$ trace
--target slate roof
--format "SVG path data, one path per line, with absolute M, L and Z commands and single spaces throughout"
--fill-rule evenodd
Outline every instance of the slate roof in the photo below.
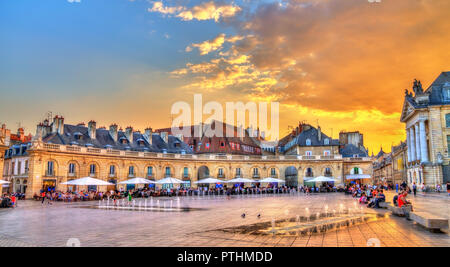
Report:
M 194 137 L 195 129 L 199 125 L 188 126 L 184 126 L 190 128 L 191 137 L 184 137 L 184 142 L 192 146 L 196 154 L 210 153 L 227 154 L 252 155 L 261 155 L 262 150 L 259 144 L 254 139 L 250 137 L 248 132 L 244 130 L 244 135 L 241 139 L 238 134 L 239 128 L 235 126 L 214 120 L 209 124 L 204 124 L 205 128 L 201 137 Z M 204 135 L 206 130 L 216 129 L 216 124 L 222 124 L 222 137 L 215 136 L 210 137 Z M 157 129 L 156 132 L 167 132 L 171 133 L 171 128 Z M 233 131 L 235 137 L 227 137 L 227 129 Z M 252 147 L 253 152 L 244 149 L 244 145 L 248 148 Z M 239 144 L 239 149 L 236 148 L 236 144 Z M 232 143 L 235 145 L 233 150 Z M 209 147 L 206 147 L 208 143 Z
M 43 138 L 43 142 L 47 143 L 67 145 L 75 144 L 81 146 L 87 146 L 97 148 L 108 148 L 120 150 L 151 152 L 183 153 L 192 154 L 192 151 L 189 146 L 174 136 L 168 135 L 168 143 L 164 142 L 161 136 L 157 134 L 152 134 L 152 145 L 149 144 L 143 134 L 136 132 L 133 133 L 133 143 L 126 142 L 125 144 L 121 143 L 120 140 L 126 139 L 125 132 L 118 130 L 118 143 L 113 139 L 109 132 L 109 130 L 100 128 L 96 130 L 96 138 L 92 139 L 89 137 L 88 128 L 82 125 L 74 125 L 64 124 L 64 134 L 54 133 L 49 134 Z M 81 135 L 80 139 L 74 137 L 77 135 Z M 141 140 L 142 142 L 137 142 Z
M 4 158 L 7 159 L 15 157 L 28 156 L 27 148 L 32 144 L 30 143 L 26 143 L 21 144 L 18 144 L 10 146 L 9 149 L 5 150 Z
M 354 157 L 356 154 L 357 156 L 358 157 L 368 157 L 368 155 L 367 151 L 363 150 L 352 144 L 347 144 L 342 148 L 340 149 L 340 153 L 342 156 L 343 157 Z
M 319 136 L 318 129 L 315 128 L 311 126 L 311 128 L 303 131 L 292 140 L 285 145 L 283 150 L 284 152 L 296 145 L 301 146 L 339 146 L 339 140 L 336 139 L 332 139 L 328 136 L 322 132 L 321 137 L 320 141 L 318 137 Z M 306 144 L 308 139 L 311 141 L 311 144 L 309 145 Z M 325 142 L 327 138 L 329 142 L 327 145 Z
M 444 96 L 444 87 L 450 89 L 450 71 L 446 72 L 442 72 L 430 86 L 423 92 L 429 94 L 429 102 L 420 104 L 415 101 L 415 97 L 411 95 L 404 98 L 416 109 L 421 108 L 425 108 L 431 105 L 437 105 L 450 104 L 450 99 L 446 99 Z

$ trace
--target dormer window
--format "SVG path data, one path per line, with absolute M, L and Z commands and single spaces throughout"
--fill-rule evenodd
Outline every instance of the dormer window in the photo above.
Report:
M 450 101 L 450 83 L 448 82 L 446 82 L 443 87 L 443 99 L 446 101 Z
M 330 141 L 328 138 L 325 138 L 324 141 L 324 145 L 329 145 Z
M 311 146 L 311 140 L 310 139 L 306 139 L 306 144 L 307 146 Z

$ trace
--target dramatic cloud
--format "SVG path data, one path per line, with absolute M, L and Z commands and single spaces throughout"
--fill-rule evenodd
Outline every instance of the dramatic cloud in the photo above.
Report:
M 191 46 L 186 47 L 186 52 L 188 52 L 192 51 L 192 48 L 198 48 L 200 55 L 205 55 L 213 51 L 220 50 L 225 42 L 234 43 L 238 41 L 243 39 L 244 37 L 240 36 L 236 36 L 228 37 L 228 39 L 224 33 L 220 34 L 215 38 L 211 40 L 203 41 L 205 42 L 191 44 Z
M 224 49 L 225 35 L 220 35 L 212 40 L 189 46 L 187 51 L 197 47 L 202 56 L 216 50 L 220 51 L 214 60 L 196 64 L 187 64 L 185 68 L 177 70 L 171 74 L 193 78 L 186 88 L 202 88 L 208 91 L 215 89 L 244 93 L 248 100 L 279 100 L 286 110 L 301 110 L 305 112 L 286 112 L 291 121 L 299 120 L 299 114 L 308 120 L 320 119 L 339 129 L 377 131 L 368 139 L 372 144 L 376 141 L 382 142 L 399 141 L 404 137 L 403 125 L 398 121 L 405 87 L 410 87 L 413 78 L 421 79 L 426 86 L 443 71 L 449 71 L 450 53 L 450 22 L 448 18 L 449 0 L 400 0 L 375 3 L 359 0 L 323 0 L 291 0 L 278 3 L 260 3 L 242 19 L 239 25 L 232 24 L 242 38 L 234 42 L 229 50 Z M 375 135 L 383 133 L 384 141 Z
M 185 21 L 198 20 L 210 20 L 214 19 L 217 23 L 221 18 L 226 18 L 235 16 L 241 9 L 240 7 L 232 4 L 218 4 L 213 1 L 209 2 L 205 2 L 191 8 L 180 6 L 170 7 L 164 6 L 163 2 L 153 2 L 153 7 L 148 9 L 149 12 L 157 12 L 166 15 L 173 15 L 180 18 Z

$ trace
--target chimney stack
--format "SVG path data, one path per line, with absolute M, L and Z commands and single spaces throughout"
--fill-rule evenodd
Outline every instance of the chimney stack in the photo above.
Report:
M 128 126 L 125 131 L 125 135 L 131 145 L 133 142 L 133 128 L 130 126 Z
M 166 144 L 168 144 L 168 132 L 162 132 L 160 133 L 161 135 L 162 140 L 163 139 Z
M 90 122 L 89 120 L 88 127 L 88 134 L 91 139 L 96 139 L 96 122 L 92 120 Z
M 319 125 L 317 131 L 318 129 L 318 140 L 321 141 L 322 137 L 321 129 Z
M 118 142 L 118 128 L 117 124 L 114 124 L 110 125 L 109 129 L 109 133 L 112 138 L 115 141 L 113 142 Z
M 59 116 L 57 115 L 53 118 L 52 129 L 52 133 L 57 133 L 59 128 Z
M 58 127 L 58 133 L 63 134 L 64 134 L 64 117 L 60 116 L 58 120 L 59 120 Z
M 147 142 L 151 145 L 152 145 L 152 128 L 149 127 L 145 129 L 144 138 L 146 138 Z

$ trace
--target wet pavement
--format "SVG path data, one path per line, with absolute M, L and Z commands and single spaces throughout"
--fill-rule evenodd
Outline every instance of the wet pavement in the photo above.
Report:
M 306 195 L 302 194 L 271 196 L 251 196 L 233 197 L 230 201 L 223 197 L 199 197 L 165 198 L 156 198 L 151 202 L 147 199 L 147 206 L 156 206 L 159 199 L 159 206 L 169 208 L 189 208 L 193 210 L 178 212 L 145 211 L 98 209 L 99 202 L 57 203 L 42 206 L 40 202 L 28 201 L 20 201 L 18 209 L 0 209 L 0 246 L 66 246 L 67 242 L 79 242 L 83 246 L 259 246 L 418 246 L 450 246 L 450 236 L 446 233 L 432 233 L 411 221 L 401 218 L 390 216 L 388 211 L 368 209 L 356 203 L 356 200 L 341 193 Z M 329 232 L 295 236 L 277 236 L 244 234 L 227 232 L 222 229 L 242 226 L 274 220 L 282 220 L 298 216 L 306 216 L 308 212 L 313 215 L 318 212 L 338 210 L 341 204 L 346 208 L 355 209 L 387 215 L 385 217 Z M 425 210 L 449 218 L 450 198 L 444 196 L 430 197 L 425 196 L 409 197 L 415 205 L 416 210 Z M 144 200 L 136 200 L 141 202 L 141 207 L 144 208 Z

